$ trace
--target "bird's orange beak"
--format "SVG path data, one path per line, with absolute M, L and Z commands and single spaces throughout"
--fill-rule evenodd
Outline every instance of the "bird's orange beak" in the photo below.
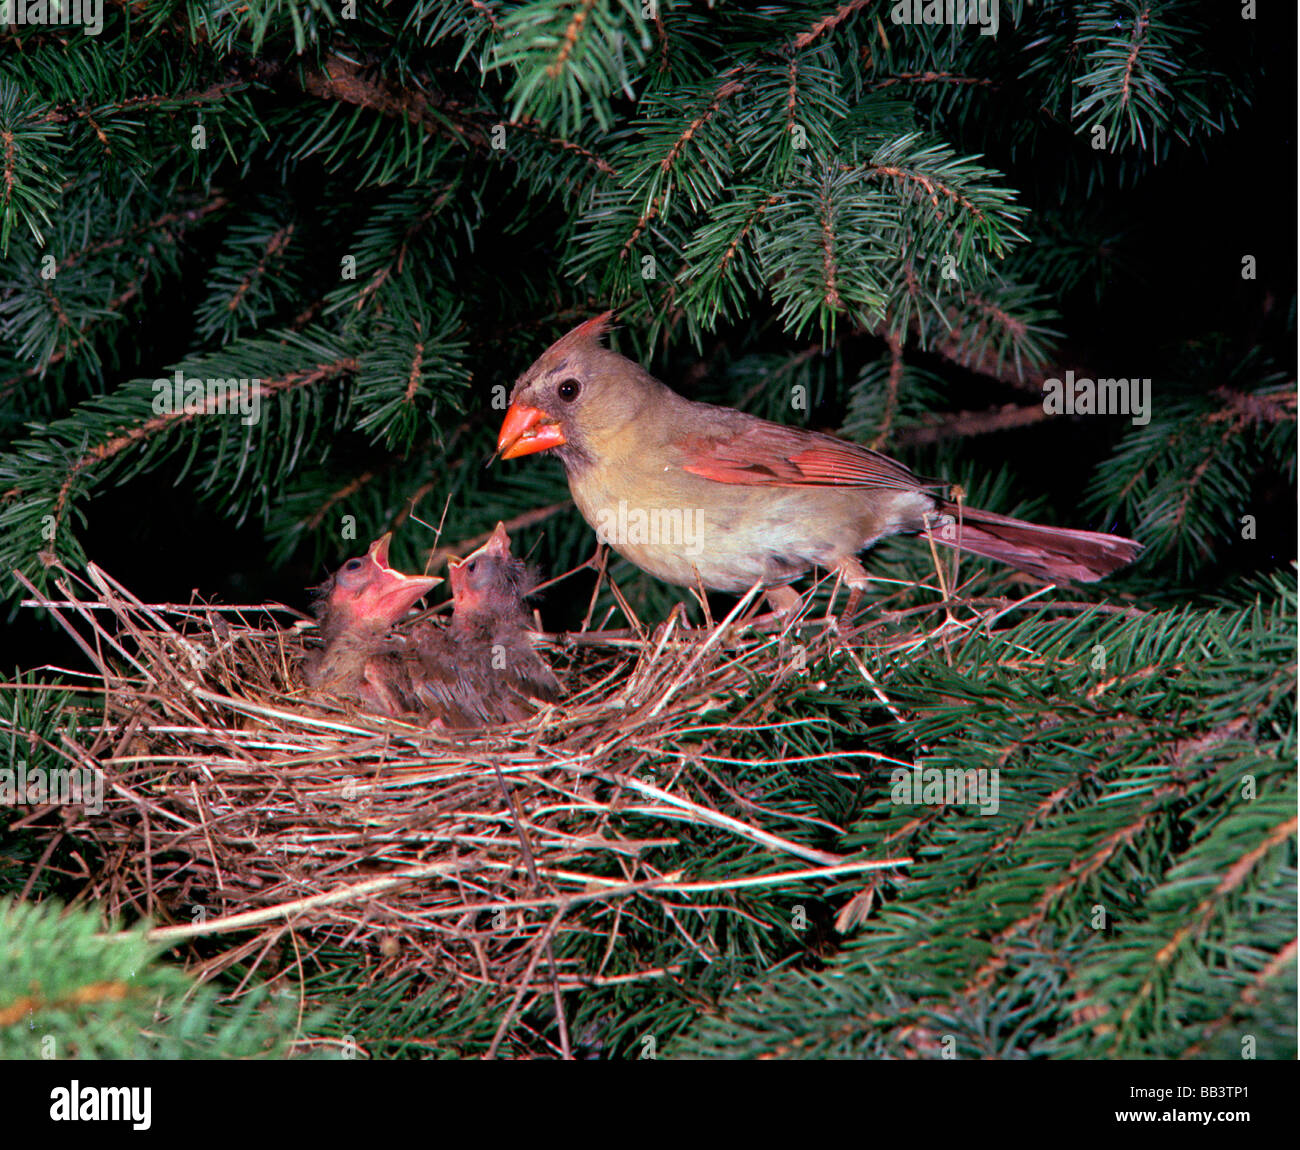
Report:
M 376 569 L 374 576 L 362 593 L 365 614 L 380 616 L 395 623 L 425 594 L 442 582 L 442 578 L 425 576 L 410 576 L 390 568 L 388 561 L 389 546 L 391 541 L 391 531 L 371 544 L 367 556 Z
M 560 426 L 539 409 L 514 402 L 508 409 L 499 434 L 497 450 L 503 460 L 543 451 L 563 445 L 567 442 Z

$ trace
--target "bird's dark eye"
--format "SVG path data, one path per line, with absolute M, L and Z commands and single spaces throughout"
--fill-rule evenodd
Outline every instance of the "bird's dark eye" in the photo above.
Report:
M 576 379 L 571 378 L 563 381 L 556 387 L 556 392 L 560 399 L 566 402 L 572 402 L 579 394 L 581 390 L 581 383 Z
M 471 574 L 475 572 L 477 564 L 477 560 L 471 560 L 467 565 L 467 571 Z
M 360 569 L 363 565 L 363 560 L 357 558 L 353 558 L 345 564 L 344 569 L 345 571 L 352 572 Z

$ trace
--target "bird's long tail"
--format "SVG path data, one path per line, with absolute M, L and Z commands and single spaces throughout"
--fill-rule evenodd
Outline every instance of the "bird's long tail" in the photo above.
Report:
M 1132 562 L 1142 550 L 1142 545 L 1133 540 L 1102 533 L 1038 525 L 1011 517 L 966 506 L 944 503 L 939 508 L 945 519 L 932 532 L 936 541 L 976 555 L 1000 561 L 1039 578 L 1053 582 L 1094 582 Z

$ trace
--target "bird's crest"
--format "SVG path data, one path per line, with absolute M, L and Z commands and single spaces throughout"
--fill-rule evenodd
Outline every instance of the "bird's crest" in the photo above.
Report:
M 512 401 L 521 390 L 538 378 L 550 372 L 562 370 L 569 365 L 570 358 L 579 359 L 583 353 L 600 349 L 602 339 L 610 330 L 614 312 L 610 310 L 583 322 L 552 343 L 525 372 L 518 377 L 512 397 Z
M 559 339 L 550 350 L 562 350 L 574 347 L 590 345 L 598 345 L 611 329 L 614 312 L 609 310 L 578 325 Z

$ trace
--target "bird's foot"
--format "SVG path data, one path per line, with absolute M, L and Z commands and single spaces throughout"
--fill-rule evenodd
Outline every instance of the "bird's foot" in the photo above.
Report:
M 850 557 L 840 561 L 835 568 L 838 578 L 850 589 L 846 605 L 838 620 L 845 625 L 850 623 L 860 604 L 864 592 L 870 582 L 870 578 L 865 569 L 856 558 Z
M 785 585 L 768 588 L 765 593 L 769 605 L 774 616 L 781 618 L 789 617 L 799 608 L 801 601 L 801 596 L 793 587 Z
M 676 620 L 676 625 L 679 630 L 688 631 L 693 629 L 686 603 L 676 602 L 670 610 L 666 623 L 670 623 Z
M 649 635 L 649 642 L 656 646 L 675 630 L 679 632 L 688 632 L 693 630 L 685 604 L 678 602 L 673 605 L 666 619 L 655 627 Z
M 732 625 L 737 630 L 788 630 L 798 618 L 803 604 L 803 597 L 791 587 L 785 585 L 765 588 L 764 594 L 769 610 L 763 613 L 742 618 Z

